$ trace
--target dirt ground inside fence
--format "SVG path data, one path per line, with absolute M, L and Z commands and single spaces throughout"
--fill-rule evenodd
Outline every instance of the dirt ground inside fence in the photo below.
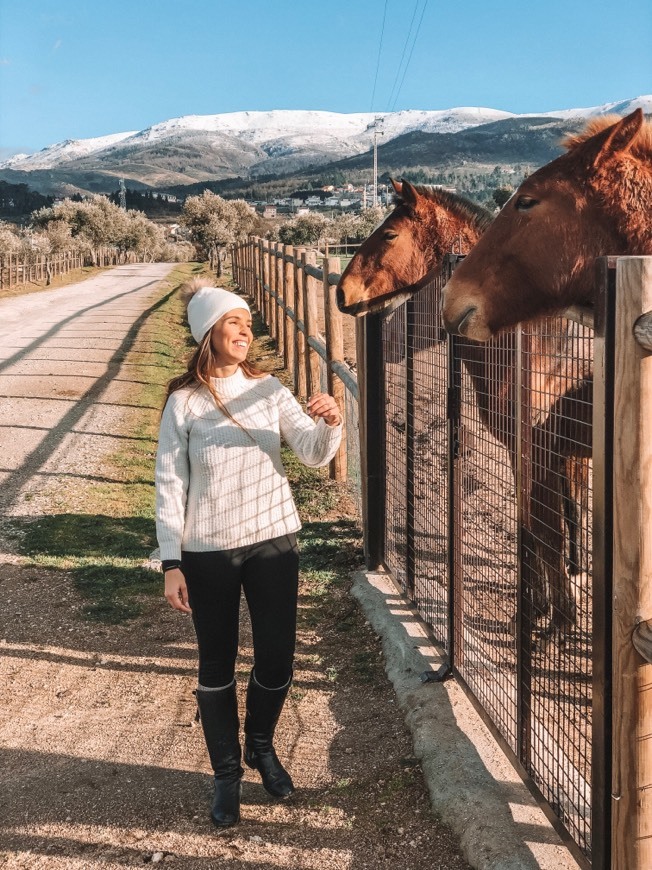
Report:
M 272 803 L 251 771 L 245 775 L 242 824 L 218 834 L 208 820 L 212 782 L 200 729 L 194 722 L 195 646 L 191 621 L 170 609 L 160 594 L 160 581 L 119 555 L 97 575 L 103 548 L 42 553 L 44 540 L 58 542 L 66 530 L 105 535 L 101 540 L 147 553 L 148 530 L 137 515 L 118 516 L 119 499 L 151 498 L 151 481 L 142 470 L 153 461 L 152 446 L 140 429 L 144 385 L 164 379 L 152 360 L 171 352 L 161 337 L 174 312 L 160 304 L 170 288 L 159 284 L 171 268 L 160 264 L 117 268 L 74 288 L 38 294 L 41 306 L 25 328 L 25 297 L 0 303 L 1 379 L 4 411 L 0 437 L 4 502 L 0 533 L 0 577 L 3 605 L 0 620 L 0 683 L 4 691 L 0 722 L 2 836 L 0 866 L 10 868 L 117 868 L 158 862 L 185 868 L 333 868 L 426 870 L 462 870 L 467 866 L 449 829 L 433 817 L 419 764 L 384 670 L 379 642 L 349 595 L 349 573 L 359 561 L 359 538 L 346 497 L 323 478 L 310 478 L 311 498 L 303 499 L 302 578 L 295 683 L 278 731 L 278 751 L 289 767 L 299 791 L 289 803 Z M 244 614 L 238 677 L 242 693 L 252 656 L 247 619 Z M 270 371 L 279 366 L 268 341 L 260 336 L 256 350 Z M 118 597 L 96 599 L 108 575 L 114 576 Z M 118 608 L 128 590 L 133 609 Z

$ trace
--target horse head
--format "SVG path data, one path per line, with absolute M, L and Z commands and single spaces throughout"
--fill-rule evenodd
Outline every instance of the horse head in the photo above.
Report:
M 649 216 L 652 205 L 652 135 L 644 129 L 641 109 L 620 120 L 596 119 L 583 134 L 566 140 L 567 152 L 526 179 L 509 200 L 489 228 L 446 285 L 442 302 L 443 317 L 447 330 L 478 341 L 485 341 L 502 329 L 573 304 L 590 304 L 594 299 L 594 260 L 603 254 L 652 253 L 652 225 Z
M 336 293 L 339 310 L 345 313 L 360 317 L 370 311 L 380 311 L 391 303 L 396 304 L 403 299 L 397 299 L 398 294 L 419 280 L 427 271 L 427 252 L 423 242 L 423 224 L 420 219 L 427 207 L 427 200 L 410 183 L 391 180 L 397 196 L 395 208 L 362 244 L 342 274 Z
M 445 254 L 457 248 L 459 253 L 466 253 L 491 221 L 491 215 L 480 207 L 457 195 L 433 186 L 415 186 L 404 180 L 392 182 L 396 195 L 396 205 L 393 211 L 360 247 L 342 274 L 337 291 L 338 306 L 342 312 L 359 316 L 371 311 L 393 308 L 411 296 L 429 280 L 429 273 L 441 266 Z

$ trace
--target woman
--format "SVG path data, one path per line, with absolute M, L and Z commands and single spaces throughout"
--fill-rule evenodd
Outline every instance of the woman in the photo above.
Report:
M 265 789 L 276 798 L 288 797 L 294 790 L 291 778 L 278 760 L 273 745 L 274 730 L 290 687 L 295 644 L 298 577 L 298 554 L 295 534 L 301 526 L 280 458 L 281 435 L 305 465 L 324 466 L 334 455 L 341 439 L 342 423 L 335 400 L 326 394 L 315 395 L 308 403 L 309 417 L 290 393 L 276 378 L 258 371 L 246 360 L 252 337 L 250 308 L 242 298 L 226 290 L 195 282 L 187 286 L 192 294 L 187 311 L 191 332 L 198 346 L 188 364 L 188 371 L 170 382 L 161 421 L 156 470 L 157 534 L 165 576 L 165 597 L 176 610 L 192 614 L 199 647 L 199 677 L 196 695 L 204 734 L 215 777 L 215 791 L 211 819 L 220 828 L 239 822 L 242 768 L 235 677 L 241 588 L 245 594 L 252 624 L 254 662 L 247 689 L 244 762 L 259 771 Z

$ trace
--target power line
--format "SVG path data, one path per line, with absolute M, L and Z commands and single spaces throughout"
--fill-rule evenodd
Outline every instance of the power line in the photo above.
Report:
M 402 78 L 395 96 L 394 101 L 389 111 L 394 111 L 401 90 L 409 67 L 412 56 L 418 37 L 428 2 L 428 0 L 424 0 L 424 5 L 421 13 L 408 59 L 404 69 Z
M 392 87 L 387 105 L 390 106 L 392 102 L 392 98 L 401 72 L 401 68 L 405 57 L 417 11 L 419 4 L 419 0 L 416 0 L 408 32 L 406 38 L 394 81 Z
M 375 96 L 380 63 L 383 40 L 387 10 L 388 0 L 385 0 L 381 30 L 377 61 L 374 79 L 371 102 L 369 111 L 373 113 L 373 108 Z

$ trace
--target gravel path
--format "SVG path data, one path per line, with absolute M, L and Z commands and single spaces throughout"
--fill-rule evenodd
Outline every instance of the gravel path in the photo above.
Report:
M 172 266 L 159 264 L 120 267 L 74 287 L 0 302 L 0 394 L 3 410 L 0 428 L 2 506 L 0 517 L 0 684 L 4 701 L 0 708 L 0 867 L 84 870 L 164 863 L 187 870 L 295 868 L 341 870 L 467 870 L 455 837 L 432 817 L 419 763 L 383 667 L 379 642 L 343 588 L 317 612 L 304 580 L 294 688 L 278 730 L 279 754 L 288 762 L 299 791 L 291 802 L 278 804 L 268 799 L 256 775 L 246 771 L 241 826 L 219 835 L 207 819 L 212 783 L 200 729 L 194 724 L 195 646 L 190 620 L 172 611 L 162 599 L 149 600 L 141 617 L 114 627 L 86 621 L 81 612 L 84 603 L 64 572 L 31 567 L 14 546 L 22 523 L 67 509 L 77 486 L 87 506 L 89 487 L 106 473 L 101 462 L 128 433 L 137 410 L 126 399 L 133 383 L 126 352 L 137 353 L 142 364 L 148 346 L 139 344 L 137 330 L 168 289 L 161 283 Z M 251 662 L 249 629 L 244 618 L 238 676 L 241 694 Z

